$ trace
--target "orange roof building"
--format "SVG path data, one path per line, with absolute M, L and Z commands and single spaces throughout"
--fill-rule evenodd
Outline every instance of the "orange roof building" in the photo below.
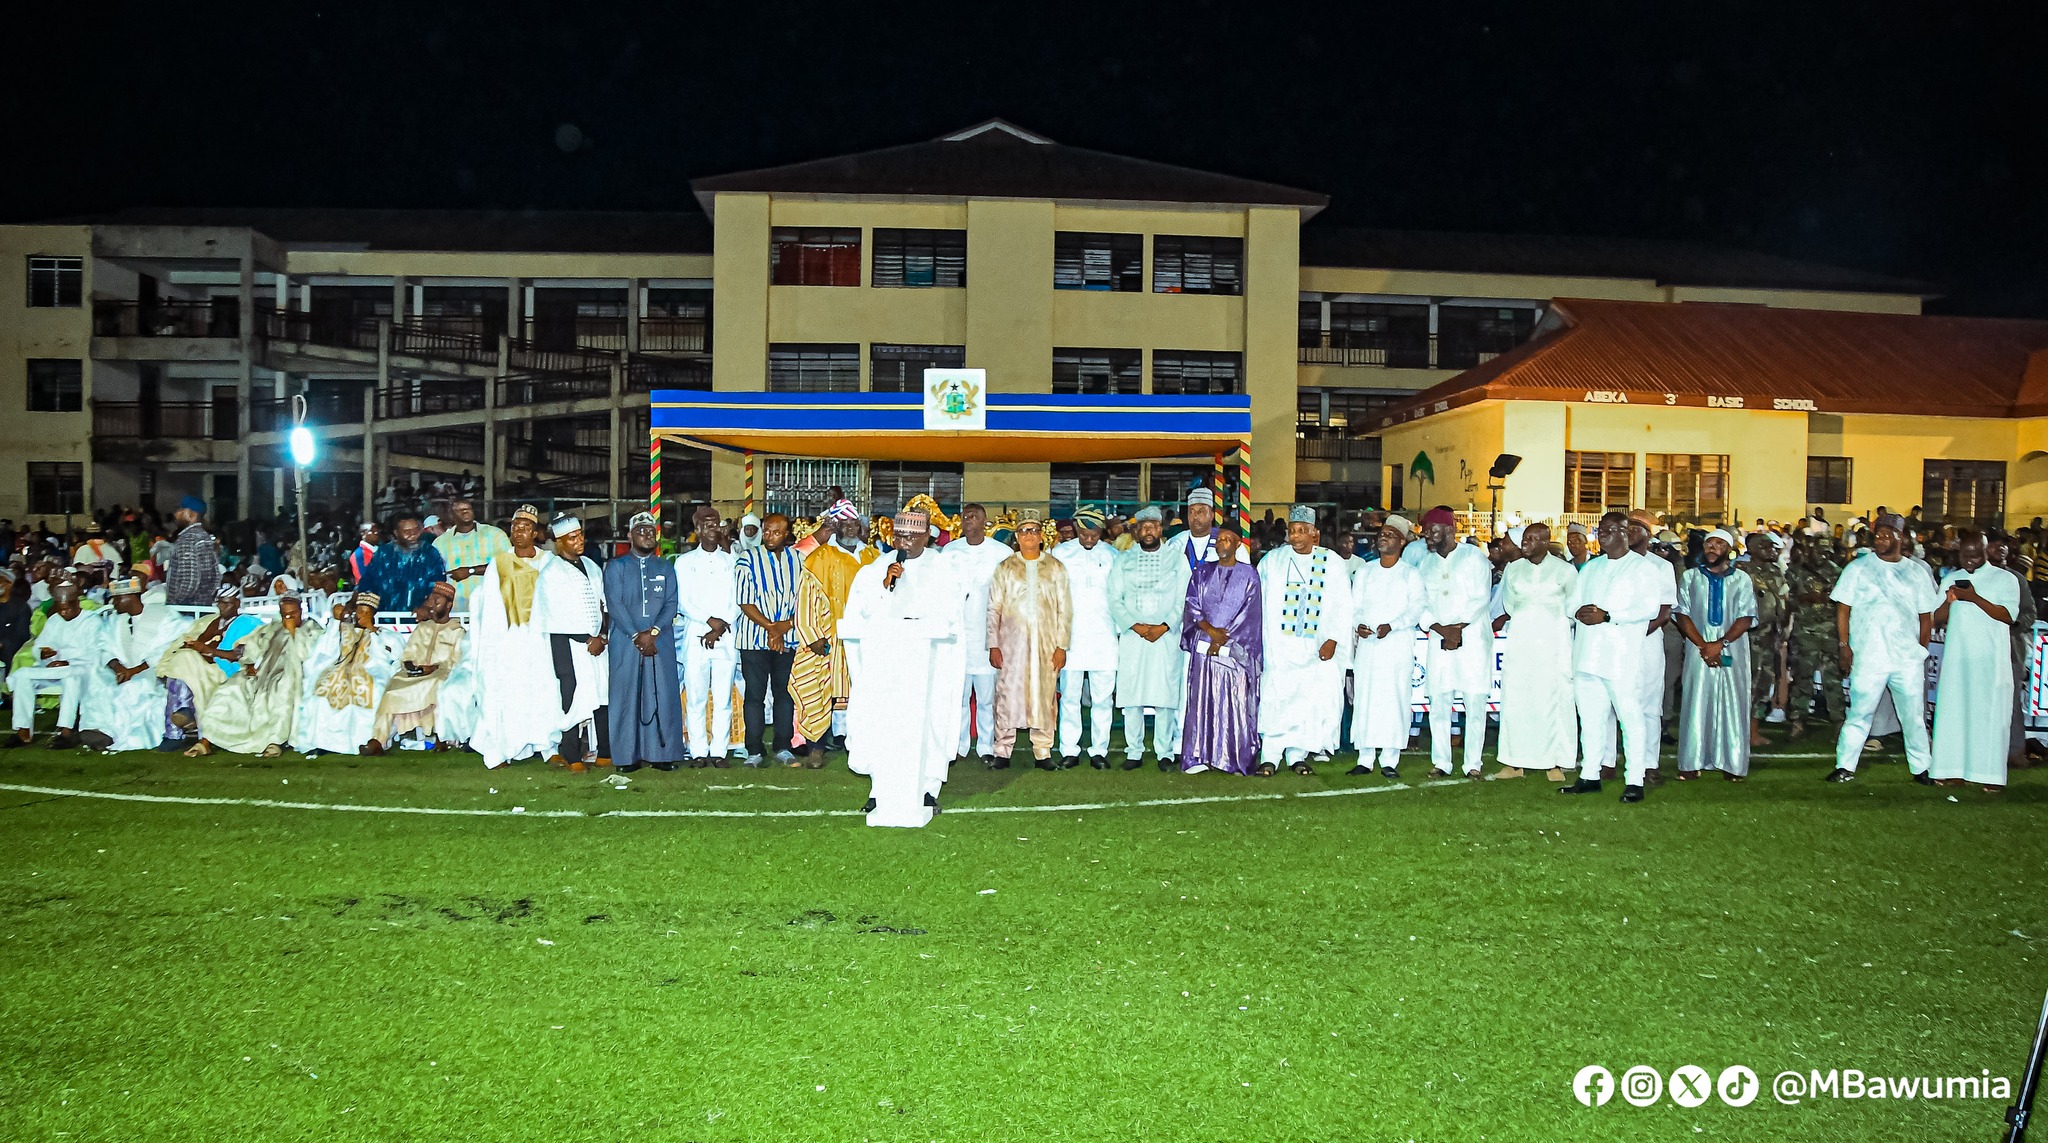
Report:
M 1558 299 L 1530 341 L 1391 407 L 1381 421 L 1384 488 L 1410 506 L 1444 503 L 1485 513 L 1497 492 L 1503 517 L 1589 519 L 1607 508 L 1647 506 L 1677 518 L 1706 521 L 1792 520 L 1816 506 L 1840 510 L 1924 506 L 1923 518 L 1992 526 L 2024 521 L 2048 507 L 2048 322 L 1795 309 L 1744 305 Z M 1503 453 L 1520 458 L 1511 475 L 1496 481 L 1487 475 Z

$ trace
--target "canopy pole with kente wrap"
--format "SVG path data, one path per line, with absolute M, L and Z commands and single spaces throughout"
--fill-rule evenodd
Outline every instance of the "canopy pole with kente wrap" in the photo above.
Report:
M 755 502 L 755 462 L 753 449 L 743 451 L 744 463 L 744 514 L 754 514 Z
M 1226 486 L 1225 453 L 1219 452 L 1214 455 L 1214 486 L 1213 490 L 1219 504 L 1225 503 Z
M 651 434 L 649 456 L 649 510 L 655 517 L 658 523 L 661 518 L 662 480 L 662 437 L 658 434 Z
M 1238 496 L 1238 518 L 1240 534 L 1248 534 L 1251 524 L 1251 490 L 1252 486 L 1251 441 L 1247 439 L 1240 443 L 1240 472 Z

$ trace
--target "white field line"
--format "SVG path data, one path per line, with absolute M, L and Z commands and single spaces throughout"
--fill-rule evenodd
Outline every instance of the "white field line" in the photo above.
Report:
M 444 816 L 568 818 L 808 818 L 865 816 L 858 810 L 722 810 L 700 809 L 670 810 L 610 810 L 591 813 L 578 810 L 471 809 L 305 802 L 250 798 L 217 798 L 123 793 L 0 783 L 0 790 L 42 795 L 161 804 L 252 807 L 301 810 Z M 1292 793 L 1271 793 L 1019 806 L 965 806 L 945 808 L 945 814 L 1006 813 L 1051 813 L 1234 802 L 1285 800 L 1291 798 L 1332 797 L 1384 793 L 1407 789 L 1469 784 L 1466 780 L 1438 781 Z

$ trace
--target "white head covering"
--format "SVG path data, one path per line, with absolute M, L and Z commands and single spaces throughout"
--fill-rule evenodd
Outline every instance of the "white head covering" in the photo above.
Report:
M 1205 487 L 1199 487 L 1190 491 L 1187 500 L 1187 506 L 1204 505 L 1214 507 L 1216 502 L 1213 491 Z
M 1518 525 L 1509 527 L 1505 532 L 1506 538 L 1517 548 L 1522 547 L 1524 541 L 1525 527 Z
M 1391 528 L 1397 531 L 1405 538 L 1413 534 L 1413 524 L 1403 516 L 1396 514 L 1389 514 L 1382 523 L 1382 528 Z
M 739 527 L 735 537 L 738 544 L 744 548 L 752 548 L 761 546 L 759 531 L 761 520 L 752 513 L 746 513 L 741 517 Z M 747 535 L 745 529 L 750 525 L 756 528 L 756 533 L 752 536 Z
M 1716 528 L 1706 534 L 1707 539 L 1720 539 L 1727 544 L 1732 553 L 1740 553 L 1743 549 L 1743 545 L 1733 532 L 1725 528 Z
M 556 537 L 561 537 L 571 533 L 583 531 L 584 524 L 580 519 L 572 515 L 565 515 L 556 519 L 550 526 L 551 534 Z

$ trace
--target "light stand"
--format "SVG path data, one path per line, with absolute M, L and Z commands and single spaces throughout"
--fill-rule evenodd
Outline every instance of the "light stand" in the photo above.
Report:
M 298 532 L 293 561 L 301 584 L 308 583 L 308 540 L 306 494 L 306 470 L 315 461 L 316 449 L 312 432 L 303 425 L 308 406 L 303 392 L 292 396 L 292 410 L 294 426 L 289 437 L 289 448 L 295 471 L 296 508 Z

